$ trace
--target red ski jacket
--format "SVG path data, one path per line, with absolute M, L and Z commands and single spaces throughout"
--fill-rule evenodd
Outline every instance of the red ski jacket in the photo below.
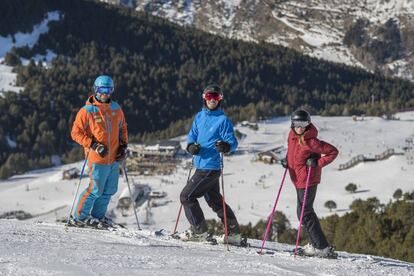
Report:
M 306 187 L 307 171 L 306 160 L 311 157 L 318 158 L 318 166 L 312 168 L 309 184 L 310 186 L 319 184 L 321 179 L 321 169 L 333 161 L 338 156 L 338 151 L 336 147 L 326 142 L 317 139 L 318 132 L 314 125 L 310 124 L 305 132 L 301 136 L 297 134 L 291 129 L 289 133 L 288 142 L 288 148 L 287 157 L 289 173 L 292 181 L 296 188 L 304 189 Z

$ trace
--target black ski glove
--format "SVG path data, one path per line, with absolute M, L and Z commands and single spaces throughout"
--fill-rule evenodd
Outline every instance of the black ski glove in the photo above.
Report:
M 200 144 L 196 143 L 191 143 L 187 145 L 187 150 L 190 154 L 195 155 L 197 155 L 200 151 L 201 147 Z
M 92 148 L 96 153 L 102 157 L 102 158 L 106 156 L 108 151 L 106 147 L 106 146 L 101 143 L 94 141 L 92 141 L 90 148 Z
M 280 162 L 283 168 L 286 168 L 284 169 L 288 168 L 288 163 L 286 158 L 284 158 L 280 160 Z
M 117 149 L 116 161 L 122 161 L 126 159 L 128 150 L 127 151 L 128 144 L 120 140 L 118 150 Z
M 317 167 L 318 163 L 318 159 L 314 158 L 308 158 L 306 161 L 306 165 L 309 167 Z
M 230 150 L 230 144 L 224 141 L 218 140 L 217 142 L 216 140 L 215 146 L 217 150 L 218 151 L 224 153 L 228 153 Z

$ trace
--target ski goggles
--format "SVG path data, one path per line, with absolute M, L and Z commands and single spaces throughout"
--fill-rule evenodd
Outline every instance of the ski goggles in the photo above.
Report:
M 297 128 L 306 128 L 310 123 L 307 121 L 292 121 L 292 127 Z
M 218 101 L 222 100 L 222 94 L 220 93 L 208 91 L 203 94 L 203 98 L 204 100 L 209 101 L 213 100 Z
M 109 95 L 113 93 L 114 89 L 113 87 L 96 87 L 95 92 L 97 93 Z

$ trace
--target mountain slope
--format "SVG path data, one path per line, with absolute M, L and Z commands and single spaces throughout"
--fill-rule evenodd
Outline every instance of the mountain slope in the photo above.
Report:
M 129 132 L 135 140 L 159 139 L 183 134 L 188 128 L 189 119 L 202 107 L 201 91 L 206 84 L 213 82 L 221 84 L 225 95 L 224 106 L 235 121 L 266 116 L 288 114 L 301 105 L 308 106 L 312 112 L 328 115 L 364 113 L 379 115 L 414 105 L 412 82 L 390 79 L 358 69 L 311 58 L 289 49 L 265 43 L 259 44 L 227 39 L 190 28 L 182 28 L 158 18 L 128 9 L 90 1 L 75 0 L 69 1 L 35 0 L 46 10 L 34 10 L 35 16 L 8 30 L 2 30 L 2 34 L 13 36 L 14 32 L 25 28 L 37 18 L 52 14 L 58 19 L 48 23 L 47 32 L 40 35 L 36 43 L 21 47 L 18 42 L 6 55 L 5 61 L 18 61 L 22 58 L 33 59 L 38 55 L 57 54 L 48 68 L 33 60 L 26 65 L 16 63 L 17 85 L 25 87 L 21 94 L 4 93 L 0 100 L 0 122 L 4 129 L 0 133 L 0 177 L 4 178 L 31 168 L 50 165 L 50 156 L 68 154 L 74 148 L 69 133 L 75 114 L 92 92 L 91 86 L 97 75 L 105 73 L 114 77 L 116 88 L 114 97 L 123 107 L 129 126 Z M 7 9 L 6 17 L 0 19 L 0 23 L 31 12 L 32 2 L 28 0 L 10 1 L 0 1 L 0 10 Z M 170 127 L 162 136 L 157 132 Z M 75 149 L 71 153 L 72 159 L 79 151 Z
M 258 256 L 255 249 L 231 248 L 229 253 L 222 245 L 212 246 L 158 239 L 154 238 L 148 231 L 128 231 L 110 232 L 84 229 L 75 229 L 71 228 L 66 232 L 62 224 L 38 223 L 24 222 L 9 220 L 2 220 L 0 224 L 0 230 L 2 234 L 2 246 L 0 250 L 0 273 L 11 275 L 70 275 L 74 274 L 81 275 L 195 275 L 250 275 L 255 274 L 296 275 L 407 275 L 414 272 L 414 264 L 390 259 L 340 252 L 338 260 L 328 260 L 298 257 L 294 259 L 290 254 L 277 252 L 272 256 Z M 291 246 L 268 242 L 267 246 L 280 250 L 293 249 Z M 251 241 L 258 246 L 260 241 Z
M 318 0 L 305 1 L 301 0 L 277 1 L 224 0 L 216 1 L 153 1 L 137 1 L 137 9 L 162 17 L 179 24 L 192 26 L 210 32 L 233 38 L 256 41 L 265 41 L 289 47 L 312 56 L 332 61 L 358 66 L 373 71 L 379 70 L 390 76 L 399 76 L 407 79 L 414 80 L 414 2 L 409 0 L 391 0 L 387 1 L 369 0 L 362 1 L 350 0 L 341 1 L 335 0 L 322 1 Z M 366 24 L 363 28 L 363 44 L 348 43 L 346 40 L 358 20 L 365 20 Z M 388 22 L 395 22 L 395 28 L 390 29 Z M 391 36 L 383 35 L 384 30 L 391 31 Z M 394 44 L 394 48 L 390 50 L 389 44 Z M 392 51 L 387 54 L 383 51 Z
M 411 180 L 414 174 L 413 151 L 402 153 L 408 139 L 413 137 L 412 123 L 414 118 L 414 112 L 396 114 L 401 120 L 385 120 L 373 117 L 365 117 L 363 121 L 355 121 L 350 117 L 325 117 L 313 116 L 312 120 L 320 131 L 320 138 L 338 147 L 340 153 L 337 159 L 323 170 L 322 181 L 313 207 L 320 218 L 328 239 L 337 249 L 352 252 L 367 253 L 413 261 L 412 251 L 414 228 L 411 217 L 414 208 L 408 204 L 409 212 L 402 208 L 389 210 L 394 216 L 380 216 L 386 220 L 370 220 L 369 228 L 359 228 L 357 219 L 352 220 L 353 228 L 349 229 L 348 224 L 341 224 L 346 227 L 339 230 L 337 219 L 325 220 L 337 216 L 342 218 L 347 216 L 364 218 L 364 214 L 358 213 L 351 206 L 357 199 L 365 200 L 376 197 L 381 204 L 396 201 L 393 197 L 395 191 L 400 188 L 404 193 L 413 191 Z M 226 200 L 235 212 L 239 223 L 243 225 L 255 225 L 261 220 L 265 220 L 271 211 L 284 171 L 279 164 L 270 165 L 254 161 L 258 152 L 285 145 L 289 128 L 289 117 L 280 117 L 260 122 L 258 131 L 238 125 L 237 129 L 245 135 L 239 142 L 239 153 L 224 158 L 224 180 Z M 4 213 L 21 210 L 32 215 L 30 222 L 42 221 L 51 222 L 64 219 L 69 213 L 79 179 L 62 180 L 62 171 L 72 168 L 81 169 L 83 163 L 81 162 L 25 173 L 0 182 L 0 218 Z M 131 184 L 148 185 L 152 191 L 167 195 L 163 198 L 148 200 L 139 199 L 138 217 L 143 229 L 157 230 L 162 228 L 172 231 L 180 205 L 180 192 L 188 177 L 190 157 L 185 156 L 173 174 L 151 176 L 135 175 L 130 171 L 129 180 Z M 286 215 L 289 227 L 297 228 L 299 223 L 296 213 L 296 193 L 289 176 L 284 185 L 276 210 Z M 124 177 L 120 176 L 118 192 L 111 199 L 108 214 L 116 221 L 127 225 L 129 229 L 135 229 L 135 217 L 132 209 L 123 212 L 117 208 L 121 197 L 128 191 Z M 338 170 L 338 166 L 361 154 L 371 158 L 389 149 L 394 149 L 398 154 L 381 161 L 361 163 L 347 170 Z M 206 219 L 217 219 L 216 215 L 207 205 L 204 199 L 199 199 Z M 190 226 L 183 212 L 177 228 L 181 231 Z M 344 188 L 350 183 L 355 183 L 358 188 L 357 193 L 349 193 Z M 338 206 L 331 211 L 324 206 L 327 200 L 333 200 Z M 88 188 L 87 172 L 82 180 L 79 192 Z M 384 209 L 379 209 L 371 214 L 372 218 L 382 213 Z M 185 146 L 185 137 L 180 137 L 183 146 Z M 405 212 L 405 216 L 396 216 L 400 213 Z M 390 221 L 392 228 L 387 227 Z M 276 238 L 273 232 L 272 239 Z M 360 246 L 367 243 L 366 247 Z

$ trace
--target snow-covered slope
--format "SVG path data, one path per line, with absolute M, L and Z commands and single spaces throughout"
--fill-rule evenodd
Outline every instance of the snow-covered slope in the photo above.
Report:
M 378 257 L 352 254 L 341 252 L 339 260 L 294 259 L 287 253 L 278 253 L 272 256 L 257 256 L 254 249 L 232 249 L 229 254 L 222 246 L 196 246 L 173 241 L 160 241 L 150 237 L 149 231 L 163 228 L 172 231 L 179 208 L 179 194 L 189 174 L 184 163 L 191 161 L 188 156 L 174 174 L 165 176 L 130 176 L 130 183 L 148 184 L 153 191 L 166 192 L 168 197 L 154 200 L 152 208 L 146 202 L 139 207 L 138 214 L 144 237 L 133 231 L 136 227 L 132 209 L 124 217 L 116 207 L 119 196 L 126 186 L 125 180 L 121 177 L 118 192 L 111 201 L 109 213 L 117 222 L 126 223 L 130 232 L 112 233 L 71 229 L 68 233 L 63 230 L 62 224 L 56 224 L 56 219 L 65 219 L 72 203 L 78 180 L 62 180 L 62 171 L 72 167 L 81 168 L 82 162 L 29 172 L 0 182 L 0 214 L 9 211 L 22 210 L 34 216 L 24 222 L 0 220 L 0 231 L 2 239 L 0 250 L 0 274 L 12 275 L 111 274 L 117 272 L 121 274 L 154 275 L 192 275 L 197 272 L 203 275 L 267 274 L 288 275 L 414 275 L 414 265 Z M 344 215 L 353 199 L 377 196 L 381 202 L 388 202 L 396 189 L 400 188 L 405 192 L 413 190 L 414 164 L 410 161 L 414 154 L 396 155 L 382 161 L 363 163 L 347 170 L 338 171 L 339 165 L 346 162 L 352 157 L 361 154 L 371 157 L 389 148 L 402 153 L 406 138 L 413 137 L 414 111 L 395 115 L 401 120 L 386 120 L 374 117 L 367 117 L 362 121 L 355 121 L 350 117 L 313 117 L 314 124 L 319 128 L 320 138 L 335 144 L 341 150 L 338 159 L 325 168 L 315 203 L 315 209 L 321 217 L 335 213 Z M 254 161 L 258 151 L 285 145 L 289 123 L 288 118 L 283 117 L 261 122 L 257 131 L 237 125 L 238 130 L 247 135 L 240 142 L 239 153 L 225 158 L 224 175 L 226 198 L 242 224 L 255 223 L 261 219 L 266 219 L 272 208 L 283 172 L 281 165 L 268 165 Z M 289 178 L 282 192 L 277 209 L 287 215 L 293 227 L 297 227 L 298 222 L 295 213 L 296 195 Z M 203 199 L 199 199 L 207 218 L 216 218 L 215 214 L 208 208 Z M 339 207 L 330 213 L 323 205 L 328 200 L 334 200 Z M 344 188 L 350 182 L 357 184 L 359 193 L 349 194 Z M 283 251 L 293 246 L 268 243 L 270 247 Z M 189 226 L 182 214 L 178 229 L 183 230 Z M 83 179 L 81 190 L 86 188 L 87 180 Z M 260 241 L 252 241 L 256 246 Z
M 392 199 L 393 193 L 400 188 L 404 193 L 413 191 L 414 166 L 409 159 L 410 155 L 394 155 L 383 161 L 361 163 L 351 169 L 338 171 L 339 165 L 345 163 L 358 154 L 365 154 L 368 158 L 392 148 L 397 152 L 402 153 L 408 137 L 412 137 L 414 133 L 413 128 L 414 112 L 396 114 L 401 120 L 386 120 L 376 117 L 368 117 L 361 121 L 355 121 L 350 117 L 324 117 L 314 116 L 313 121 L 319 129 L 319 137 L 337 146 L 340 151 L 338 158 L 323 170 L 322 182 L 318 189 L 315 208 L 319 216 L 327 216 L 334 213 L 343 214 L 349 210 L 349 205 L 357 198 L 365 199 L 374 196 L 384 203 Z M 245 224 L 250 222 L 254 224 L 261 219 L 266 219 L 272 208 L 283 173 L 283 168 L 279 165 L 270 165 L 254 161 L 259 151 L 285 145 L 289 126 L 288 118 L 284 117 L 261 122 L 257 131 L 238 126 L 239 131 L 247 135 L 239 144 L 239 153 L 224 158 L 224 176 L 226 199 L 235 211 L 240 223 Z M 67 216 L 78 180 L 62 180 L 62 171 L 72 167 L 81 168 L 82 162 L 36 171 L 13 177 L 8 180 L 0 182 L 0 214 L 7 211 L 23 210 L 38 218 L 50 221 Z M 149 185 L 153 191 L 165 191 L 168 197 L 154 200 L 155 206 L 149 207 L 145 204 L 140 207 L 139 216 L 142 223 L 147 223 L 146 227 L 172 229 L 180 206 L 179 194 L 186 181 L 189 170 L 185 168 L 185 163 L 190 162 L 189 156 L 178 168 L 174 174 L 165 176 L 130 176 L 130 182 Z M 294 228 L 298 223 L 295 213 L 296 193 L 288 177 L 276 209 L 286 214 Z M 125 180 L 121 177 L 118 192 L 111 203 L 112 214 L 120 222 L 133 223 L 135 219 L 131 211 L 125 218 L 115 208 L 118 197 L 126 186 Z M 215 214 L 208 208 L 203 199 L 199 199 L 207 218 L 215 218 Z M 353 194 L 346 192 L 345 186 L 352 182 L 358 186 L 358 192 Z M 330 212 L 324 205 L 328 199 L 337 202 L 337 208 Z M 184 229 L 188 227 L 186 219 L 182 217 L 178 229 Z M 85 178 L 80 186 L 82 191 L 88 184 Z
M 38 24 L 33 27 L 33 31 L 30 33 L 17 33 L 12 36 L 11 35 L 4 37 L 0 36 L 0 97 L 3 91 L 11 91 L 18 92 L 24 88 L 16 86 L 16 74 L 12 72 L 12 67 L 7 65 L 3 64 L 5 56 L 13 47 L 17 47 L 16 48 L 25 46 L 32 47 L 36 44 L 41 34 L 48 33 L 48 22 L 59 20 L 59 12 L 49 12 L 44 20 Z M 36 61 L 41 63 L 45 66 L 56 56 L 54 53 L 48 50 L 45 56 L 37 55 L 32 59 Z M 29 62 L 27 60 L 23 60 L 23 64 L 25 65 Z
M 1 97 L 2 92 L 7 91 L 11 91 L 18 92 L 24 88 L 16 86 L 16 73 L 13 73 L 12 70 L 13 68 L 10 66 L 6 66 L 8 65 L 1 64 L 3 62 L 3 58 L 0 58 L 0 95 Z
M 408 0 L 323 0 L 256 1 L 224 0 L 214 1 L 210 0 L 204 1 L 199 0 L 185 1 L 157 1 L 143 0 L 136 1 L 137 9 L 164 18 L 181 25 L 190 25 L 203 30 L 233 38 L 254 41 L 265 41 L 293 48 L 306 54 L 327 60 L 362 67 L 368 70 L 380 69 L 386 74 L 414 80 L 414 41 L 412 37 L 414 30 L 414 1 Z M 383 27 L 389 19 L 396 19 L 401 39 L 399 54 L 383 62 L 374 61 L 371 53 L 366 49 L 345 45 L 343 41 L 346 33 L 350 27 L 358 19 L 367 19 L 369 23 L 366 28 L 368 44 L 380 39 L 378 35 L 378 30 Z
M 0 275 L 160 275 L 315 275 L 412 275 L 414 271 L 414 264 L 385 258 L 340 252 L 338 260 L 329 260 L 310 258 L 294 257 L 284 250 L 292 250 L 292 246 L 269 242 L 266 246 L 276 250 L 275 254 L 259 256 L 256 252 L 257 248 L 239 248 L 231 247 L 228 252 L 223 245 L 215 246 L 181 242 L 176 240 L 158 239 L 152 236 L 149 231 L 125 230 L 117 232 L 111 232 L 87 229 L 70 228 L 65 232 L 63 224 L 25 222 L 10 220 L 0 220 L 0 231 L 2 238 L 0 250 Z M 255 245 L 259 245 L 260 241 L 250 241 Z

